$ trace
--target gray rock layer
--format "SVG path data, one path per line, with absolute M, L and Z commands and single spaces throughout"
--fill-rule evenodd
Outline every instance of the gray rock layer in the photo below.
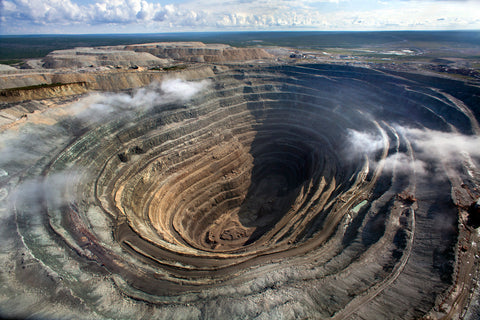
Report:
M 5 316 L 33 316 L 42 318 L 227 319 L 300 319 L 304 318 L 411 319 L 442 312 L 440 300 L 454 287 L 457 277 L 459 210 L 454 204 L 458 178 L 468 185 L 475 185 L 475 177 L 466 175 L 461 166 L 448 164 L 419 171 L 415 164 L 430 159 L 401 127 L 410 126 L 430 132 L 459 132 L 467 136 L 475 136 L 478 116 L 468 110 L 471 102 L 464 98 L 464 110 L 446 96 L 478 89 L 456 81 L 444 82 L 409 74 L 392 75 L 366 69 L 327 65 L 238 67 L 210 76 L 211 86 L 186 103 L 155 101 L 151 107 L 126 108 L 124 95 L 110 113 L 88 114 L 59 118 L 55 124 L 24 128 L 20 136 L 27 137 L 34 130 L 41 143 L 30 143 L 26 137 L 11 148 L 29 145 L 29 151 L 12 159 L 2 159 L 2 191 L 9 200 L 1 209 L 4 213 L 2 229 L 5 245 L 0 254 L 3 262 L 0 307 Z M 375 139 L 375 148 L 351 137 L 357 131 Z M 384 161 L 395 156 L 405 160 L 404 166 L 388 167 Z

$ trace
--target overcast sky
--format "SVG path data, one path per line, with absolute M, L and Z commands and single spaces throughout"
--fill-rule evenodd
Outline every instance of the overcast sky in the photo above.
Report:
M 200 0 L 1 0 L 0 34 L 101 33 L 145 33 L 193 31 L 313 30 L 324 31 L 335 30 L 423 30 L 480 29 L 480 0 L 295 0 L 232 0 L 222 1 Z

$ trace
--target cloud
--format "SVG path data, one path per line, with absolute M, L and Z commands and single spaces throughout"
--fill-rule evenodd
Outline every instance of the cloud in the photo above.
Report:
M 417 159 L 425 162 L 425 167 L 429 167 L 436 172 L 440 172 L 444 171 L 445 164 L 451 170 L 456 170 L 463 166 L 466 161 L 470 161 L 472 164 L 480 160 L 480 136 L 475 135 L 469 136 L 454 132 L 444 132 L 426 129 L 410 128 L 403 128 L 404 134 L 412 143 L 417 155 Z
M 71 121 L 76 121 L 76 125 L 87 126 L 101 122 L 112 116 L 128 115 L 136 111 L 144 111 L 154 107 L 172 103 L 183 103 L 191 99 L 197 94 L 209 88 L 210 80 L 194 81 L 187 81 L 179 79 L 169 79 L 159 83 L 153 83 L 147 87 L 136 90 L 131 94 L 121 93 L 112 93 L 92 94 L 69 106 L 60 111 L 54 109 L 49 112 L 60 112 L 59 116 L 52 115 L 58 118 L 59 123 Z M 58 126 L 26 123 L 18 131 L 10 130 L 0 134 L 0 178 L 22 167 L 31 165 L 44 155 L 49 153 L 63 143 L 68 139 L 67 137 L 72 135 L 71 128 L 62 125 Z
M 480 158 L 480 137 L 476 135 L 465 135 L 454 132 L 444 132 L 427 129 L 409 128 L 399 127 L 398 130 L 402 132 L 412 143 L 415 149 L 421 158 L 430 161 L 434 161 L 435 160 L 447 163 L 458 163 L 464 160 L 466 155 L 476 158 Z
M 168 79 L 160 83 L 153 83 L 146 87 L 135 90 L 132 94 L 120 93 L 111 93 L 93 94 L 81 100 L 70 107 L 69 114 L 75 115 L 75 120 L 80 120 L 84 126 L 101 121 L 113 115 L 125 114 L 131 112 L 149 109 L 158 106 L 170 103 L 182 103 L 191 99 L 200 92 L 209 89 L 211 82 L 208 80 L 196 81 L 187 81 L 180 79 Z
M 82 168 L 72 168 L 60 171 L 50 175 L 27 179 L 18 183 L 15 177 L 22 176 L 24 171 L 31 170 L 48 155 L 54 154 L 70 143 L 75 134 L 74 130 L 78 130 L 90 126 L 97 127 L 99 122 L 110 121 L 117 117 L 133 116 L 136 111 L 145 111 L 151 108 L 171 103 L 183 103 L 191 99 L 200 92 L 209 88 L 211 81 L 187 81 L 179 79 L 169 79 L 159 83 L 154 83 L 147 87 L 139 89 L 130 95 L 125 93 L 96 94 L 90 95 L 71 105 L 65 107 L 60 110 L 55 109 L 44 111 L 59 121 L 51 125 L 26 122 L 16 130 L 11 130 L 0 133 L 0 201 L 6 200 L 24 212 L 34 214 L 39 212 L 44 200 L 50 208 L 58 208 L 74 200 L 73 189 L 76 185 L 80 185 L 82 177 L 79 173 Z M 5 218 L 11 211 L 0 210 L 0 218 Z M 73 126 L 64 125 L 73 122 Z M 9 179 L 15 183 L 8 183 Z
M 32 165 L 36 161 L 45 154 L 56 148 L 60 141 L 54 137 L 63 136 L 65 133 L 62 128 L 45 125 L 31 125 L 27 124 L 17 131 L 11 130 L 2 133 L 0 137 L 0 169 L 3 175 L 13 174 L 11 173 L 18 171 L 20 167 Z
M 457 170 L 462 166 L 466 160 L 473 162 L 478 162 L 480 158 L 480 136 L 474 135 L 465 135 L 455 132 L 445 132 L 432 130 L 424 128 L 413 128 L 397 126 L 395 128 L 399 134 L 408 140 L 412 145 L 414 152 L 412 156 L 402 152 L 391 154 L 386 158 L 379 161 L 374 165 L 382 165 L 385 172 L 408 173 L 414 171 L 418 177 L 425 177 L 429 172 L 440 173 L 445 171 L 445 166 L 447 166 L 452 170 Z M 383 148 L 383 141 L 381 136 L 354 130 L 348 130 L 347 142 L 347 149 L 349 154 L 354 155 L 353 159 L 363 155 L 371 156 Z
M 411 2 L 451 2 L 473 2 L 477 0 L 402 0 L 400 1 Z
M 92 23 L 131 23 L 152 20 L 157 16 L 164 15 L 170 11 L 172 6 L 161 7 L 161 4 L 148 2 L 144 0 L 130 0 L 126 1 L 110 0 L 104 0 L 94 4 L 90 7 L 92 14 L 89 18 Z
M 66 196 L 66 185 L 74 183 L 73 172 L 64 172 L 44 178 L 45 177 L 28 178 L 24 180 L 18 179 L 29 169 L 31 175 L 37 163 L 66 143 L 70 137 L 69 133 L 60 126 L 38 125 L 25 124 L 19 131 L 12 130 L 4 132 L 0 135 L 0 180 L 1 184 L 0 193 L 0 198 L 2 202 L 0 206 L 0 218 L 7 218 L 12 214 L 12 210 L 4 210 L 13 205 L 27 214 L 34 214 L 39 212 L 42 201 L 47 201 L 47 204 L 58 206 L 64 203 Z
M 173 79 L 171 80 L 166 80 L 160 84 L 160 88 L 163 95 L 162 98 L 168 101 L 186 101 L 192 98 L 198 93 L 202 91 L 207 89 L 210 85 L 210 80 L 204 80 L 197 82 L 189 82 L 179 79 Z
M 88 30 L 115 31 L 119 28 L 127 32 L 135 32 L 139 30 L 148 32 L 194 30 L 228 30 L 232 29 L 251 30 L 278 30 L 294 28 L 333 30 L 364 30 L 392 28 L 396 29 L 437 28 L 480 28 L 480 20 L 476 13 L 480 11 L 480 3 L 475 1 L 437 1 L 433 0 L 417 1 L 383 1 L 380 7 L 377 0 L 353 3 L 349 1 L 321 0 L 290 1 L 286 0 L 273 1 L 269 0 L 249 1 L 235 0 L 213 4 L 211 0 L 187 1 L 162 5 L 153 0 L 102 0 L 86 4 L 71 0 L 4 0 L 2 4 L 2 16 L 5 33 L 14 32 L 15 28 L 32 32 L 32 25 L 43 26 L 34 29 L 37 33 L 46 30 L 55 31 L 55 26 L 66 26 L 61 31 L 76 30 L 84 33 Z
M 63 171 L 44 177 L 39 177 L 27 180 L 18 185 L 9 197 L 10 202 L 15 204 L 16 208 L 22 211 L 23 214 L 35 215 L 41 212 L 42 206 L 46 205 L 50 208 L 59 208 L 75 200 L 75 196 L 71 189 L 73 187 L 79 184 L 80 176 L 73 170 Z
M 348 149 L 348 153 L 357 154 L 365 154 L 371 156 L 373 155 L 384 147 L 384 140 L 382 136 L 374 134 L 367 132 L 363 132 L 351 129 L 347 130 Z
M 380 160 L 377 164 L 383 166 L 383 171 L 391 173 L 396 172 L 402 174 L 408 174 L 414 171 L 416 175 L 423 176 L 427 175 L 428 164 L 423 161 L 417 159 L 413 159 L 405 153 L 397 153 L 392 155 L 391 155 L 384 159 Z
M 75 3 L 69 0 L 12 0 L 10 1 L 4 1 L 3 6 L 3 15 L 14 19 L 43 24 L 50 22 L 78 22 L 86 20 L 86 14 L 82 7 Z

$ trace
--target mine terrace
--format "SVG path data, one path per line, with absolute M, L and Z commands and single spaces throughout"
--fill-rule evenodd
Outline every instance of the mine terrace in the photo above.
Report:
M 313 47 L 265 44 L 260 39 L 247 47 L 187 41 L 83 47 L 55 50 L 42 57 L 24 59 L 0 67 L 0 191 L 2 218 L 2 313 L 8 317 L 78 318 L 171 318 L 181 313 L 187 319 L 268 318 L 353 319 L 475 319 L 480 314 L 479 267 L 480 104 L 479 47 L 472 46 L 455 51 L 408 43 L 350 47 Z

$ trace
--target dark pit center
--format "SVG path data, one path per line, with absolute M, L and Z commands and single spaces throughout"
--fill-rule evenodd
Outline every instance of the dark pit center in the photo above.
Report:
M 275 228 L 289 213 L 294 215 L 294 202 L 300 202 L 304 194 L 300 191 L 315 174 L 313 161 L 318 151 L 312 149 L 304 143 L 298 141 L 278 142 L 273 141 L 256 146 L 252 146 L 251 152 L 253 156 L 252 168 L 248 173 L 248 182 L 241 190 L 229 189 L 230 199 L 225 199 L 225 203 L 232 203 L 222 212 L 218 213 L 216 208 L 208 213 L 218 217 L 210 224 L 205 226 L 203 245 L 210 250 L 219 251 L 228 251 L 238 249 L 259 242 L 263 242 L 269 239 L 269 235 Z M 233 200 L 238 198 L 242 199 L 241 202 Z M 262 237 L 267 238 L 262 241 Z

